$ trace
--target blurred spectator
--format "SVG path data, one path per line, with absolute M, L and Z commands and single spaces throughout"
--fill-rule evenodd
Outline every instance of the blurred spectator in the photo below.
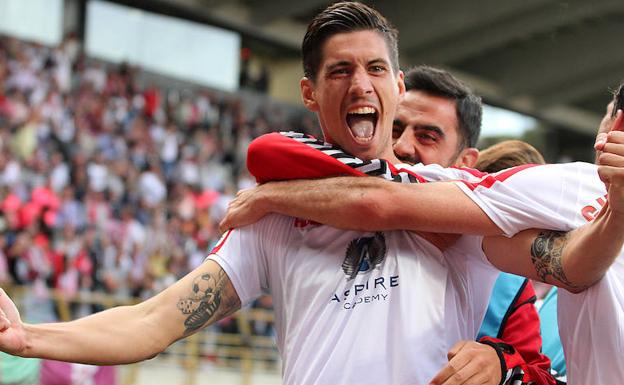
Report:
M 69 183 L 70 175 L 70 169 L 67 163 L 64 162 L 62 154 L 59 152 L 55 152 L 51 154 L 50 164 L 51 162 L 50 183 L 52 188 L 57 194 L 64 190 Z
M 253 138 L 273 130 L 293 130 L 317 133 L 317 127 L 310 115 L 293 113 L 282 107 L 277 107 L 263 95 L 255 95 L 251 103 L 242 102 L 245 95 L 221 93 L 204 89 L 169 89 L 150 84 L 143 88 L 138 80 L 142 73 L 128 64 L 110 65 L 82 56 L 79 42 L 71 35 L 59 47 L 51 48 L 0 36 L 0 283 L 35 284 L 41 294 L 49 288 L 60 289 L 67 295 L 100 291 L 124 298 L 135 295 L 149 298 L 200 264 L 220 236 L 217 225 L 237 188 L 251 186 L 254 182 L 245 169 L 246 146 Z M 266 90 L 270 81 L 267 69 L 254 64 L 252 88 Z M 73 315 L 85 315 L 95 308 L 75 303 L 72 307 Z M 258 333 L 267 335 L 266 325 L 257 325 Z

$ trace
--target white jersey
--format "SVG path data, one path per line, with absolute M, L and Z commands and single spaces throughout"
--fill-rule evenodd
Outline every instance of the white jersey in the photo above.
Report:
M 286 384 L 426 384 L 446 362 L 446 351 L 460 339 L 473 339 L 482 320 L 493 284 L 497 275 L 482 254 L 480 246 L 481 237 L 465 236 L 443 254 L 418 236 L 400 231 L 383 233 L 387 251 L 386 258 L 370 270 L 371 248 L 375 234 L 336 230 L 325 226 L 304 226 L 296 219 L 272 215 L 254 225 L 228 233 L 211 258 L 221 265 L 230 278 L 243 304 L 263 293 L 272 293 L 275 302 L 278 344 L 284 363 L 284 380 Z M 468 182 L 456 182 L 490 217 L 509 236 L 528 228 L 570 230 L 592 219 L 598 212 L 606 194 L 593 165 L 574 163 L 515 169 L 484 177 L 474 171 L 417 165 L 408 170 L 427 180 L 463 179 Z M 572 385 L 624 383 L 622 374 L 613 357 L 621 356 L 624 339 L 621 329 L 623 314 L 621 289 L 621 257 L 601 282 L 580 296 L 561 291 L 559 319 L 563 345 L 568 359 L 568 379 Z M 350 280 L 347 260 L 349 255 L 361 255 L 360 273 Z M 579 311 L 600 306 L 601 316 L 588 313 L 579 318 Z M 579 329 L 591 334 L 595 345 L 591 345 Z M 604 317 L 615 327 L 596 322 Z M 598 341 L 606 341 L 600 350 L 588 349 L 601 345 Z
M 269 215 L 259 222 L 227 233 L 211 256 L 227 273 L 243 305 L 265 292 L 273 296 L 276 318 L 277 344 L 283 360 L 284 384 L 359 384 L 364 385 L 427 384 L 447 362 L 446 353 L 459 339 L 474 339 L 483 318 L 491 290 L 498 273 L 480 252 L 480 242 L 475 242 L 476 237 L 468 237 L 463 246 L 474 250 L 468 258 L 448 258 L 427 241 L 413 233 L 402 231 L 367 233 L 339 230 L 280 215 Z
M 556 165 L 538 166 L 526 169 L 520 172 L 506 171 L 487 178 L 479 183 L 459 183 L 460 187 L 486 212 L 495 223 L 509 235 L 530 227 L 563 230 L 578 227 L 594 219 L 606 201 L 606 191 L 596 172 L 596 166 L 584 163 L 572 163 Z M 599 385 L 624 384 L 624 366 L 621 361 L 624 354 L 624 254 L 622 252 L 601 281 L 580 294 L 573 294 L 564 290 L 558 290 L 558 316 L 559 330 L 566 359 L 568 385 Z

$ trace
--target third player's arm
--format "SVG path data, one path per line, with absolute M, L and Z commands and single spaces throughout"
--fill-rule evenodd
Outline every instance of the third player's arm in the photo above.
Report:
M 502 270 L 529 277 L 559 286 L 573 292 L 581 291 L 599 280 L 622 250 L 624 242 L 624 160 L 624 131 L 611 131 L 608 136 L 599 160 L 598 174 L 601 180 L 607 184 L 608 201 L 595 220 L 571 232 L 531 230 L 519 233 L 514 238 L 493 237 L 484 239 L 484 250 L 492 263 Z
M 499 237 L 488 237 L 484 239 L 483 248 L 490 261 L 501 270 L 531 278 L 558 286 L 573 292 L 582 291 L 600 279 L 621 251 L 624 243 L 624 216 L 611 210 L 606 206 L 594 221 L 570 232 L 564 232 L 545 230 L 530 230 L 524 231 L 511 238 Z

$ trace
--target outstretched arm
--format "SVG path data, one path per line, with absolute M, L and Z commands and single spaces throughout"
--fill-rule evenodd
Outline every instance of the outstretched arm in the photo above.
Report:
M 4 291 L 0 291 L 0 350 L 17 356 L 46 358 L 71 362 L 106 365 L 131 363 L 150 358 L 161 352 L 175 341 L 189 335 L 237 310 L 240 306 L 240 301 L 228 277 L 215 261 L 207 261 L 185 277 L 156 296 L 138 305 L 116 307 L 75 321 L 35 325 L 22 323 L 15 305 Z

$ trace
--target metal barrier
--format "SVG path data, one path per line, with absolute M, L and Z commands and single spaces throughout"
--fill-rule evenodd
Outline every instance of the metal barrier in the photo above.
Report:
M 210 361 L 214 366 L 231 368 L 240 371 L 240 385 L 250 385 L 252 372 L 259 368 L 267 372 L 276 374 L 280 372 L 280 362 L 274 339 L 270 336 L 254 335 L 251 325 L 252 321 L 273 323 L 274 315 L 272 311 L 260 309 L 242 309 L 232 316 L 238 327 L 238 333 L 224 333 L 219 331 L 217 325 L 213 325 L 185 339 L 172 344 L 162 355 L 165 362 L 169 362 L 183 369 L 185 376 L 183 385 L 195 385 L 202 360 Z M 4 288 L 20 309 L 29 296 L 40 301 L 51 300 L 59 320 L 64 321 L 72 320 L 71 305 L 78 304 L 96 305 L 106 308 L 122 305 L 131 305 L 139 302 L 138 299 L 121 300 L 102 293 L 82 293 L 69 297 L 57 290 L 47 290 L 47 294 L 35 293 L 31 286 L 13 286 Z M 142 362 L 126 366 L 119 385 L 135 385 Z M 28 314 L 24 314 L 24 319 L 28 319 Z

